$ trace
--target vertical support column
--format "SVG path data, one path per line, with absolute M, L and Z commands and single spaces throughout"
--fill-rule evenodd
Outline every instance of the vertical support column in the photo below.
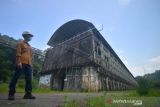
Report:
M 117 81 L 117 90 L 119 90 L 119 81 Z
M 123 83 L 121 81 L 121 87 L 123 91 Z
M 112 80 L 113 79 L 109 78 L 109 84 L 110 92 L 112 89 Z
M 128 88 L 129 90 L 128 83 L 126 87 L 128 91 Z
M 110 77 L 110 90 L 112 90 L 112 79 Z
M 125 83 L 123 83 L 124 91 L 125 89 Z
M 117 81 L 117 90 L 120 90 L 119 83 L 119 81 Z
M 120 81 L 119 86 L 120 84 L 120 90 L 122 90 L 122 85 Z
M 124 90 L 124 83 L 122 83 L 122 90 Z
M 98 79 L 99 89 L 97 90 L 101 90 L 101 77 L 99 75 Z
M 105 86 L 103 85 L 105 85 L 104 82 L 104 75 L 102 78 L 102 89 L 103 91 Z
M 115 81 L 115 90 L 117 90 L 117 81 Z
M 121 81 L 120 84 L 121 90 L 123 90 L 122 83 Z
M 110 81 L 108 76 L 107 80 L 108 78 L 108 89 L 110 92 Z
M 111 88 L 110 78 L 108 76 L 108 89 L 110 92 Z
M 115 90 L 115 80 L 113 78 L 113 90 Z
M 111 90 L 113 90 L 113 79 L 111 79 Z
M 109 84 L 108 77 L 106 77 L 106 80 L 107 90 L 109 90 Z
M 119 90 L 118 85 L 118 81 L 116 82 L 117 84 L 117 89 L 115 90 Z
M 125 90 L 127 90 L 127 84 L 125 84 Z

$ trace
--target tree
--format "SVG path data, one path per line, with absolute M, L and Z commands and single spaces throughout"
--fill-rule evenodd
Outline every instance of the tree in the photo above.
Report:
M 0 81 L 7 82 L 13 73 L 13 72 L 15 68 L 15 47 L 18 41 L 21 41 L 19 40 L 15 40 L 14 38 L 10 37 L 7 35 L 1 35 L 0 33 L 0 42 L 2 42 L 2 44 L 0 44 Z M 34 76 L 38 77 L 38 74 L 42 67 L 43 60 L 40 59 L 42 58 L 39 58 L 38 54 L 43 54 L 42 53 L 41 50 L 34 48 L 35 50 L 34 49 L 33 53 L 36 52 L 34 53 L 38 52 L 39 53 L 37 54 L 33 54 L 33 64 Z M 7 47 L 6 45 L 7 43 Z
M 2 46 L 0 46 L 0 57 L 1 55 L 0 60 L 0 81 L 7 82 L 12 74 L 13 74 L 14 68 L 14 63 L 15 59 L 14 50 L 12 49 L 7 48 Z
M 139 77 L 137 83 L 138 81 L 138 84 L 137 91 L 139 95 L 147 95 L 149 91 L 150 86 L 149 81 L 149 80 L 142 77 Z

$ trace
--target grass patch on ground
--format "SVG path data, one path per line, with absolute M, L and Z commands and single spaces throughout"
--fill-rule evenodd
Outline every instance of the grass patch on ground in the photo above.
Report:
M 160 89 L 149 89 L 149 90 L 148 94 L 144 95 L 139 95 L 136 90 L 134 90 L 128 93 L 129 95 L 127 96 L 132 97 L 160 97 Z
M 154 96 L 155 97 L 160 97 L 160 89 L 150 89 L 148 95 L 146 96 L 150 97 Z
M 0 93 L 8 93 L 8 92 L 9 88 L 8 90 L 9 84 L 10 83 L 1 83 L 0 86 Z M 17 86 L 16 91 L 17 92 L 21 92 L 19 93 L 24 92 L 24 88 L 20 87 Z
M 67 96 L 64 97 L 64 106 L 62 107 L 133 107 L 137 106 L 144 107 L 160 107 L 160 97 L 148 97 L 140 96 L 133 94 L 130 93 L 136 92 L 134 90 L 132 91 L 115 91 L 107 92 L 103 92 L 98 96 L 93 96 L 89 94 L 88 93 L 87 99 L 83 101 L 83 103 L 80 101 L 76 99 L 71 100 L 67 100 Z M 133 95 L 135 96 L 130 96 Z
M 119 91 L 99 92 L 97 96 L 92 96 L 92 93 L 87 92 L 85 93 L 87 97 L 86 98 L 85 100 L 81 101 L 77 99 L 71 99 L 67 97 L 70 94 L 65 94 L 66 93 L 76 93 L 78 92 L 68 91 L 63 91 L 51 90 L 48 88 L 34 88 L 33 91 L 33 93 L 60 93 L 64 94 L 64 107 L 118 107 L 133 107 L 136 101 L 138 101 L 142 102 L 142 105 L 139 106 L 144 107 L 160 107 L 160 90 L 158 89 L 150 89 L 148 94 L 143 96 L 140 96 L 135 90 Z M 8 83 L 0 83 L 0 93 L 8 93 Z M 24 94 L 24 88 L 18 85 L 17 86 L 17 92 L 23 92 Z M 118 103 L 114 101 L 119 101 Z M 78 93 L 80 93 L 79 91 Z M 127 102 L 128 101 L 130 102 Z
M 123 96 L 124 97 L 142 97 L 135 91 L 137 90 L 129 90 L 125 91 L 111 91 L 107 92 L 107 95 L 111 97 Z M 33 88 L 33 93 L 77 93 L 77 91 L 64 91 L 52 90 L 48 88 Z M 149 89 L 149 93 L 147 95 L 141 96 L 144 97 L 160 97 L 160 89 Z M 8 83 L 0 83 L 0 93 L 8 93 Z M 24 87 L 21 86 L 21 82 L 19 86 L 19 84 L 17 84 L 16 92 L 24 92 Z M 86 92 L 84 93 L 88 93 L 90 92 Z
M 6 83 L 0 83 L 0 93 L 3 93 L 8 92 L 8 84 Z
M 114 91 L 104 92 L 100 92 L 101 94 L 97 96 L 93 96 L 89 93 L 88 92 L 87 98 L 83 103 L 80 101 L 75 99 L 71 100 L 67 100 L 67 96 L 64 97 L 64 107 L 132 107 L 136 106 L 147 107 L 158 107 L 160 106 L 159 101 L 160 103 L 160 97 L 158 93 L 160 92 L 158 89 L 152 89 L 148 92 L 150 93 L 146 96 L 141 96 L 135 91 L 137 90 L 120 91 Z
M 32 89 L 33 93 L 77 93 L 77 91 L 66 91 L 68 90 L 62 91 L 56 90 L 52 90 L 49 88 L 45 88 L 33 87 L 33 91 Z M 24 83 L 23 81 L 18 81 L 16 88 L 16 92 L 19 93 L 24 93 L 25 92 Z M 8 93 L 8 89 L 9 83 L 0 83 L 0 93 Z
M 37 88 L 32 90 L 34 91 L 32 92 L 39 93 L 48 93 L 53 92 L 55 91 L 45 88 L 38 88 L 40 89 Z M 0 93 L 8 93 L 9 88 L 8 90 L 8 88 L 9 84 L 7 83 L 1 83 L 0 86 Z M 21 85 L 17 84 L 16 88 L 16 92 L 22 93 L 20 92 L 25 92 L 25 88 Z

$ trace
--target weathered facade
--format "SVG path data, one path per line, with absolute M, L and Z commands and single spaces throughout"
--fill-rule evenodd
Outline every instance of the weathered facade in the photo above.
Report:
M 51 88 L 59 90 L 69 90 L 88 91 L 111 90 L 122 90 L 129 89 L 137 85 L 137 84 L 133 76 L 120 59 L 111 47 L 95 27 L 92 23 L 82 20 L 73 20 L 63 25 L 55 32 L 47 44 L 53 47 L 47 52 L 41 74 L 40 85 L 50 86 Z

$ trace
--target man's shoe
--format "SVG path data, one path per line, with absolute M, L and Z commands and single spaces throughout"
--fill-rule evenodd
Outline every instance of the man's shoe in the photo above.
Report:
M 9 95 L 8 98 L 8 100 L 15 100 L 15 96 L 13 95 Z
M 36 99 L 36 97 L 31 94 L 25 94 L 23 98 L 24 99 Z

